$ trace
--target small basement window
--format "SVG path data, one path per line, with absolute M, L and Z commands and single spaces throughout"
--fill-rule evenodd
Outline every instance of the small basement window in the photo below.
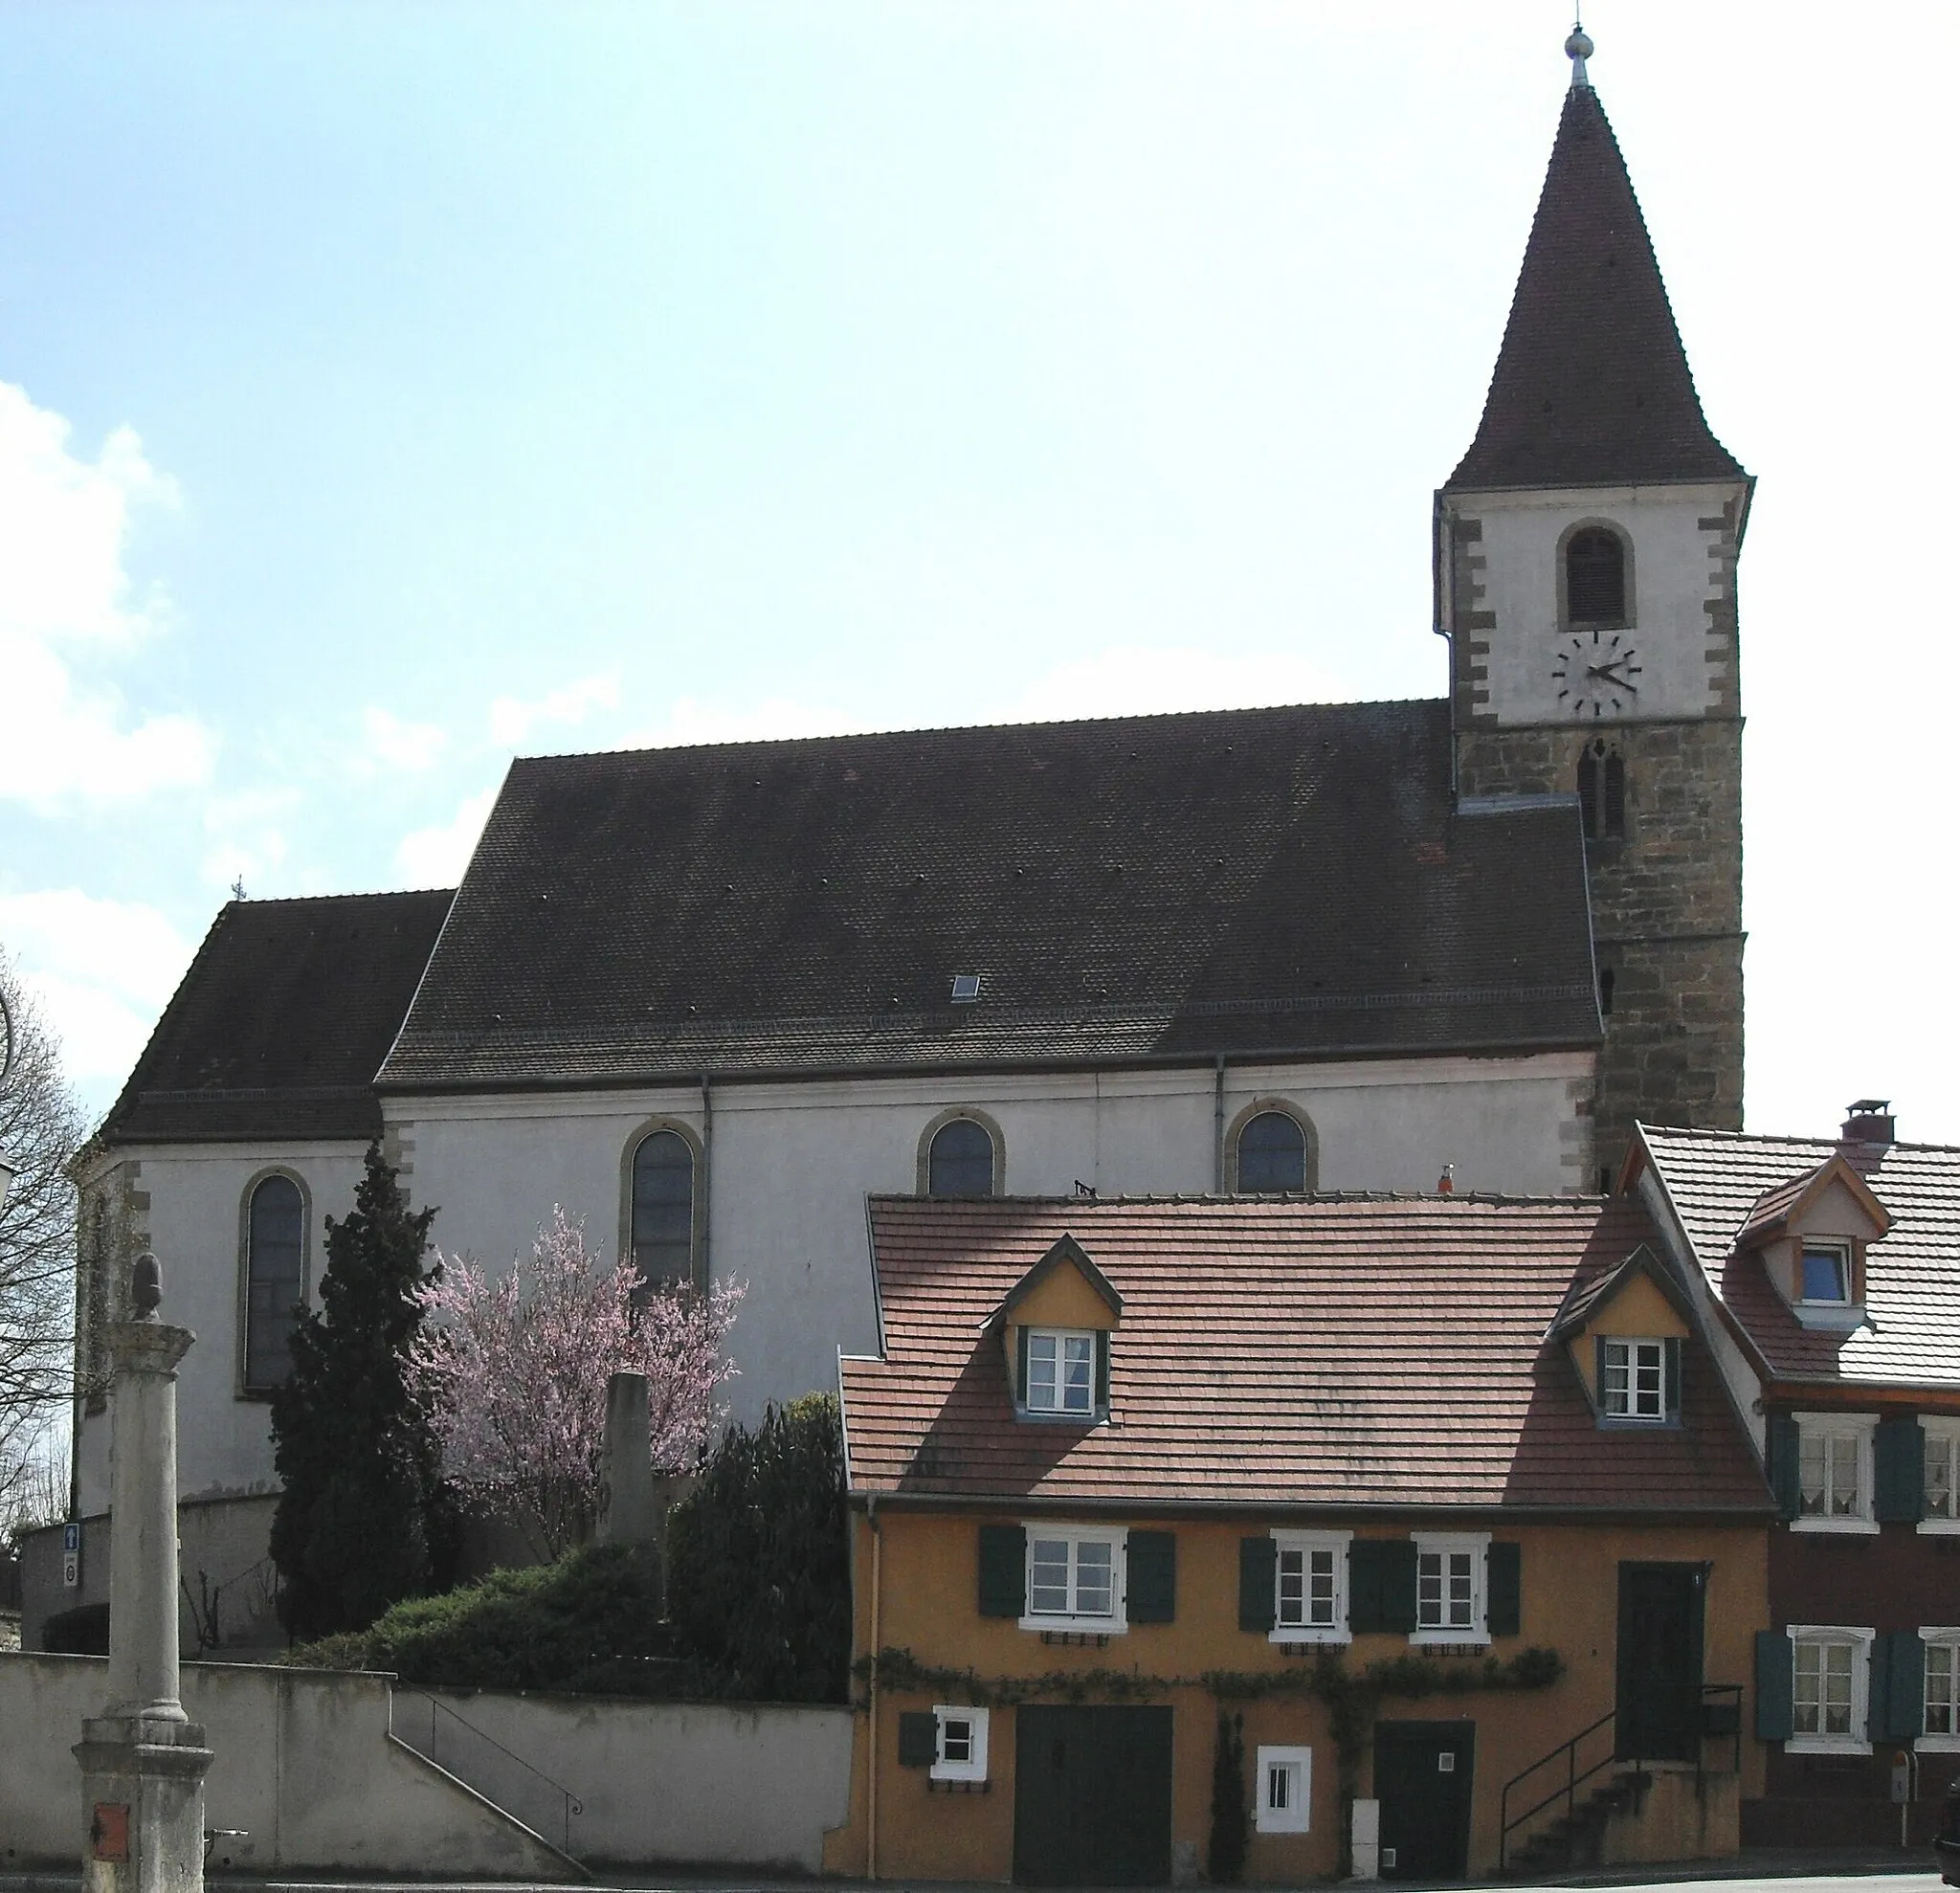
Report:
M 930 1771 L 931 1780 L 984 1782 L 988 1778 L 989 1709 L 964 1705 L 936 1705 L 934 1712 L 937 1725 L 936 1755 Z
M 1256 1817 L 1257 1832 L 1301 1834 L 1309 1832 L 1311 1771 L 1311 1748 L 1307 1747 L 1261 1745 L 1258 1750 L 1258 1799 Z

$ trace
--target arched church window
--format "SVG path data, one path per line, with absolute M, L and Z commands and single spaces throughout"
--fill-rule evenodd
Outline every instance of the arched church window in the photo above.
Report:
M 1617 534 L 1606 527 L 1587 526 L 1572 533 L 1566 545 L 1567 614 L 1570 625 L 1590 627 L 1623 627 L 1628 623 L 1625 546 Z
M 246 1392 L 268 1392 L 285 1382 L 291 1368 L 289 1345 L 297 1307 L 303 1296 L 304 1204 L 301 1189 L 291 1176 L 276 1173 L 266 1177 L 254 1188 L 248 1204 L 243 1386 Z
M 1307 1147 L 1305 1132 L 1299 1121 L 1287 1112 L 1270 1109 L 1258 1112 L 1243 1125 L 1237 1137 L 1236 1172 L 1237 1190 L 1243 1193 L 1300 1193 L 1307 1189 Z
M 1618 749 L 1600 739 L 1587 745 L 1579 756 L 1576 786 L 1580 801 L 1583 831 L 1589 839 L 1619 839 L 1625 835 L 1626 791 L 1625 761 Z
M 692 1281 L 694 1238 L 695 1153 L 688 1142 L 675 1130 L 661 1129 L 643 1137 L 635 1149 L 632 1169 L 631 1251 L 638 1278 L 646 1286 L 685 1284 Z
M 926 1159 L 926 1195 L 936 1198 L 987 1197 L 993 1193 L 995 1156 L 994 1141 L 985 1125 L 970 1118 L 957 1117 L 945 1122 L 931 1137 Z

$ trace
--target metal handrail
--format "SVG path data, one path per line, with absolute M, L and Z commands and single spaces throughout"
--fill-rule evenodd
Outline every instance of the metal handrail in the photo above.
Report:
M 1616 1701 L 1614 1708 L 1511 1777 L 1501 1792 L 1500 1874 L 1508 1866 L 1508 1848 L 1511 1833 L 1563 1796 L 1566 1802 L 1564 1813 L 1570 1815 L 1576 1806 L 1576 1788 L 1622 1761 L 1637 1775 L 1644 1766 L 1643 1759 L 1619 1756 L 1616 1741 L 1613 1751 L 1584 1771 L 1576 1769 L 1579 1746 L 1600 1729 L 1617 1721 L 1618 1711 Z M 1703 1745 L 1709 1738 L 1703 1730 L 1700 1711 L 1712 1698 L 1733 1698 L 1737 1712 L 1733 1731 L 1732 1770 L 1740 1773 L 1742 1733 L 1740 1712 L 1743 1685 L 1732 1683 L 1682 1685 L 1697 1692 L 1696 1764 L 1698 1789 L 1704 1775 Z M 1508 1815 L 1509 1793 L 1529 1776 L 1563 1756 L 1567 1763 L 1567 1780 L 1516 1816 Z
M 559 1794 L 563 1800 L 562 1851 L 571 1854 L 569 1825 L 571 1816 L 584 1814 L 583 1802 L 573 1792 L 489 1735 L 447 1704 L 430 1695 L 425 1697 L 431 1706 L 430 1760 L 439 1762 L 436 1752 L 437 1711 L 447 1716 Z

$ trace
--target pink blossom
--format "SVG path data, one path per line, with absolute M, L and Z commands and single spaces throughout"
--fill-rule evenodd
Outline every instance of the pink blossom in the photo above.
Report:
M 692 1468 L 727 1414 L 716 1390 L 737 1371 L 722 1350 L 744 1288 L 731 1282 L 709 1290 L 645 1288 L 631 1261 L 608 1269 L 585 1249 L 582 1224 L 557 1208 L 539 1232 L 528 1265 L 517 1258 L 508 1276 L 492 1281 L 468 1256 L 442 1257 L 440 1273 L 419 1293 L 426 1320 L 411 1351 L 410 1372 L 442 1446 L 445 1474 L 473 1508 L 510 1516 L 540 1553 L 550 1557 L 590 1534 L 601 1481 L 607 1384 L 613 1371 L 639 1371 L 649 1378 L 652 1465 L 663 1473 Z

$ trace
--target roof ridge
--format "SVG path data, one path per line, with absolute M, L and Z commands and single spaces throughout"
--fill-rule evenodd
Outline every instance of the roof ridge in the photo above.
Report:
M 1247 718 L 1294 711 L 1373 710 L 1447 707 L 1448 698 L 1438 697 L 1341 699 L 1259 705 L 1211 706 L 1170 711 L 1132 712 L 1102 716 L 1021 719 L 1010 722 L 908 725 L 775 737 L 759 737 L 698 743 L 619 745 L 608 748 L 547 752 L 513 758 L 513 766 L 639 755 L 702 755 L 719 750 L 732 754 L 770 749 L 781 750 L 895 737 L 934 737 L 991 731 L 1006 735 L 1033 731 L 1098 728 L 1128 724 L 1161 725 L 1205 718 Z

